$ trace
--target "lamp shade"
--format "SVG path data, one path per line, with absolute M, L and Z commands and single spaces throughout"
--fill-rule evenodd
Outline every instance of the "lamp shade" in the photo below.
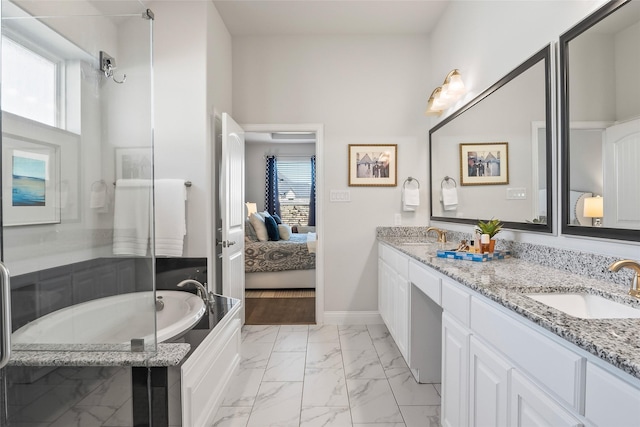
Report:
M 247 217 L 249 217 L 252 213 L 256 213 L 257 211 L 257 204 L 252 202 L 247 202 L 245 204 L 247 208 Z
M 603 218 L 603 198 L 599 196 L 596 197 L 589 197 L 584 199 L 584 211 L 583 213 L 584 217 L 593 218 Z

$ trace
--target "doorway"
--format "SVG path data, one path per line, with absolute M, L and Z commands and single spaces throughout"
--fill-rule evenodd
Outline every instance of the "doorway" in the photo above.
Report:
M 306 269 L 272 272 L 261 275 L 255 272 L 245 272 L 246 298 L 258 298 L 262 301 L 254 308 L 263 312 L 256 322 L 287 323 L 322 323 L 324 311 L 324 295 L 322 243 L 323 222 L 322 205 L 323 173 L 322 162 L 323 126 L 318 124 L 304 125 L 245 125 L 246 148 L 245 155 L 245 200 L 249 203 L 255 203 L 257 212 L 265 211 L 265 189 L 266 157 L 275 156 L 282 169 L 289 168 L 289 173 L 295 174 L 297 166 L 309 163 L 311 156 L 315 156 L 315 225 L 309 225 L 308 220 L 309 211 L 305 211 L 304 197 L 309 198 L 309 190 L 299 189 L 285 176 L 280 178 L 278 191 L 280 195 L 282 222 L 291 228 L 291 244 L 294 240 L 307 239 L 307 243 L 302 243 L 314 258 L 315 270 Z M 277 312 L 290 313 L 292 321 L 285 316 L 281 322 Z M 314 312 L 309 320 L 309 306 Z M 251 300 L 246 306 L 251 310 Z M 301 258 L 311 255 L 303 254 Z M 299 307 L 307 307 L 303 311 Z

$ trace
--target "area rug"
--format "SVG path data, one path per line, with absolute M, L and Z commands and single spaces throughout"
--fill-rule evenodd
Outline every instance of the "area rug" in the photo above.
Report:
M 250 325 L 306 324 L 315 324 L 315 290 L 247 290 L 245 293 L 245 324 Z

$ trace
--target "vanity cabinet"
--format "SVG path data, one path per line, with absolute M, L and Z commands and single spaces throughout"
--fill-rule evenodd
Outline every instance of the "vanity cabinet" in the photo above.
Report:
M 380 312 L 399 348 L 408 353 L 403 355 L 412 369 L 427 358 L 429 340 L 433 341 L 433 326 L 440 328 L 442 391 L 441 424 L 445 426 L 562 426 L 623 427 L 640 426 L 640 380 L 627 374 L 533 323 L 527 319 L 429 267 L 388 246 L 380 244 L 380 296 L 387 295 L 389 300 L 379 302 Z M 409 338 L 398 331 L 408 327 Z M 406 311 L 397 311 L 406 304 L 411 308 Z M 439 315 L 440 324 L 432 315 Z M 432 304 L 441 311 L 434 311 Z
M 409 282 L 408 278 L 409 260 L 406 256 L 398 251 L 380 243 L 378 247 L 379 253 L 378 307 L 380 314 L 383 319 L 404 359 L 409 365 L 409 321 L 411 317 L 409 305 Z

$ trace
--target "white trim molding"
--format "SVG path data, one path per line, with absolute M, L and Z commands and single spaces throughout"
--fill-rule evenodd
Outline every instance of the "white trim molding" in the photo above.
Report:
M 351 325 L 374 324 L 382 324 L 384 323 L 378 311 L 324 311 L 324 324 L 341 325 Z

